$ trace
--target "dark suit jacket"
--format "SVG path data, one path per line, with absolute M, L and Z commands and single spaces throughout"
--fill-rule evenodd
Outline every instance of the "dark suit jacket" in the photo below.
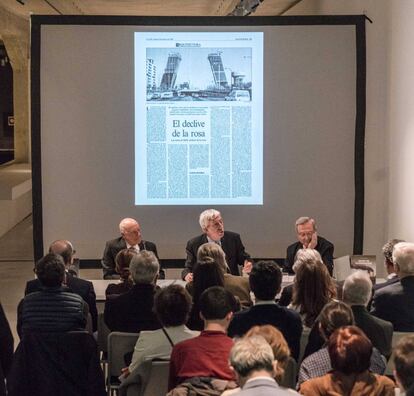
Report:
M 414 332 L 414 276 L 410 276 L 402 279 L 398 282 L 382 288 L 375 293 L 373 300 L 371 313 L 376 316 L 392 323 L 394 327 L 394 331 L 407 332 Z
M 92 282 L 79 278 L 72 276 L 70 273 L 66 272 L 66 286 L 71 290 L 68 290 L 72 292 L 81 296 L 84 301 L 88 304 L 89 308 L 89 313 L 91 314 L 93 331 L 97 331 L 97 317 L 96 296 Z M 42 290 L 42 285 L 38 279 L 34 279 L 27 282 L 25 290 L 25 295 Z
M 137 333 L 143 330 L 155 330 L 161 327 L 153 311 L 153 306 L 155 290 L 155 286 L 148 284 L 135 284 L 131 290 L 112 299 L 107 299 L 105 304 L 104 317 L 105 322 L 111 331 L 116 331 Z
M 299 314 L 289 309 L 282 307 L 277 304 L 259 304 L 237 313 L 235 313 L 228 329 L 228 335 L 231 337 L 242 336 L 255 325 L 264 325 L 269 324 L 279 329 L 285 338 L 290 348 L 292 356 L 296 361 L 299 356 L 300 346 L 300 342 L 302 331 L 302 322 Z
M 381 354 L 387 358 L 390 357 L 392 350 L 391 344 L 393 332 L 393 327 L 392 323 L 386 321 L 378 318 L 370 314 L 366 308 L 366 307 L 359 305 L 352 305 L 352 310 L 354 315 L 355 323 L 359 328 L 363 330 L 366 335 L 371 341 L 374 347 L 378 349 Z
M 125 281 L 120 282 L 122 283 L 112 283 L 108 285 L 105 291 L 106 298 L 114 298 L 120 295 L 121 294 L 128 292 L 133 287 L 132 283 Z
M 389 279 L 388 279 L 384 282 L 376 284 L 373 287 L 373 291 L 374 293 L 380 289 L 387 286 L 392 284 L 400 282 L 398 276 L 396 276 Z
M 320 254 L 324 263 L 325 263 L 328 269 L 331 276 L 333 271 L 333 259 L 334 245 L 323 237 L 317 236 L 317 244 L 315 248 Z M 285 263 L 285 270 L 290 273 L 293 273 L 292 267 L 293 267 L 295 256 L 298 250 L 302 248 L 302 244 L 299 242 L 295 242 L 287 248 L 287 253 Z
M 115 268 L 115 259 L 117 254 L 122 250 L 127 248 L 126 243 L 122 236 L 114 239 L 107 242 L 105 248 L 102 261 L 101 261 L 103 269 L 103 275 L 104 279 L 111 278 L 112 275 L 117 275 Z M 159 260 L 156 246 L 154 243 L 147 241 L 142 240 L 139 246 L 140 250 L 152 251 Z M 159 279 L 165 279 L 165 274 L 164 270 L 160 268 Z
M 226 255 L 226 260 L 230 270 L 233 275 L 240 275 L 239 268 L 238 266 L 243 266 L 245 260 L 251 257 L 245 252 L 245 248 L 242 242 L 239 234 L 229 231 L 225 231 L 222 239 L 221 240 L 221 246 Z M 187 256 L 184 269 L 182 272 L 182 276 L 183 280 L 187 274 L 192 272 L 197 260 L 197 252 L 199 247 L 203 244 L 209 242 L 205 233 L 192 239 L 187 242 L 186 250 Z

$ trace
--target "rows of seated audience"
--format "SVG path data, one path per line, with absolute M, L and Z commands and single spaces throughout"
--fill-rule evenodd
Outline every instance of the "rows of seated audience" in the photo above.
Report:
M 120 237 L 106 243 L 103 262 L 104 277 L 115 281 L 107 287 L 103 321 L 111 332 L 139 333 L 134 349 L 125 358 L 124 368 L 119 372 L 120 396 L 131 385 L 140 381 L 140 369 L 147 359 L 169 360 L 168 395 L 245 395 L 393 395 L 397 387 L 408 396 L 414 395 L 414 243 L 390 240 L 383 249 L 388 276 L 384 285 L 373 285 L 368 271 L 354 271 L 343 283 L 332 278 L 333 244 L 317 235 L 315 220 L 305 217 L 295 223 L 298 241 L 288 247 L 286 271 L 296 274 L 293 283 L 282 289 L 282 269 L 273 261 L 253 261 L 245 251 L 239 234 L 224 230 L 224 222 L 219 212 L 209 209 L 200 215 L 201 236 L 191 239 L 187 245 L 187 261 L 182 275 L 187 285 L 173 284 L 160 288 L 156 282 L 163 275 L 154 243 L 142 240 L 140 225 L 133 219 L 121 220 Z M 35 264 L 36 279 L 27 282 L 25 296 L 18 306 L 17 331 L 21 341 L 13 354 L 13 336 L 0 304 L 0 396 L 51 395 L 106 395 L 104 374 L 99 358 L 96 340 L 98 326 L 96 298 L 92 283 L 76 276 L 70 271 L 75 252 L 70 241 L 59 240 L 52 243 L 48 253 Z M 393 332 L 413 332 L 402 338 L 396 346 L 392 346 Z M 384 375 L 390 358 L 395 367 L 392 375 Z

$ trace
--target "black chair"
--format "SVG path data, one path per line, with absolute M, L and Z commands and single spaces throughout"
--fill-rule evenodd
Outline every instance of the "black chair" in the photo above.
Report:
M 106 395 L 104 377 L 100 365 L 96 342 L 92 335 L 83 331 L 62 333 L 33 333 L 24 335 L 16 350 L 12 367 L 7 379 L 8 396 L 43 396 L 47 395 L 60 396 L 102 396 Z

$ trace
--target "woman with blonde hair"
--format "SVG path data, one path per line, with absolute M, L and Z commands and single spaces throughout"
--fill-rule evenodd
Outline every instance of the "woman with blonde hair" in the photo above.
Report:
M 234 275 L 228 272 L 229 271 L 224 252 L 220 245 L 216 243 L 212 243 L 208 242 L 200 246 L 197 253 L 197 261 L 203 261 L 207 258 L 211 258 L 216 262 L 224 277 L 224 288 L 227 290 L 239 299 L 240 303 L 243 308 L 251 306 L 252 302 L 250 296 L 250 287 L 248 278 Z

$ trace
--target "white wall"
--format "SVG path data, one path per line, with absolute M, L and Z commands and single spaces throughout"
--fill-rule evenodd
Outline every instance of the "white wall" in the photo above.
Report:
M 285 15 L 332 15 L 365 14 L 372 20 L 372 24 L 367 21 L 366 26 L 367 58 L 367 101 L 365 147 L 365 205 L 364 254 L 377 254 L 378 263 L 382 262 L 381 247 L 389 237 L 409 237 L 402 233 L 401 226 L 394 227 L 388 226 L 390 210 L 388 199 L 390 188 L 390 168 L 388 145 L 389 134 L 388 130 L 390 103 L 394 100 L 389 94 L 389 87 L 390 25 L 391 6 L 399 10 L 403 8 L 402 3 L 410 3 L 410 0 L 403 1 L 375 0 L 304 0 Z M 410 19 L 414 13 L 414 9 L 410 16 L 404 15 L 407 22 L 407 28 L 414 32 L 414 26 L 410 26 Z M 414 53 L 407 48 L 404 56 L 410 56 L 414 62 Z M 377 275 L 384 273 L 380 264 Z M 409 74 L 410 68 L 407 64 L 404 68 Z M 406 105 L 407 110 L 412 103 L 408 101 Z M 399 100 L 407 100 L 406 95 Z M 411 0 L 411 10 L 414 4 Z
M 414 204 L 413 200 L 414 180 L 413 176 L 414 168 L 413 156 L 414 150 L 414 55 L 413 47 L 414 33 L 414 25 L 412 21 L 414 17 L 414 2 L 409 0 L 392 1 L 391 14 L 391 42 L 389 106 L 390 181 L 389 198 L 389 235 L 398 237 L 414 242 Z

